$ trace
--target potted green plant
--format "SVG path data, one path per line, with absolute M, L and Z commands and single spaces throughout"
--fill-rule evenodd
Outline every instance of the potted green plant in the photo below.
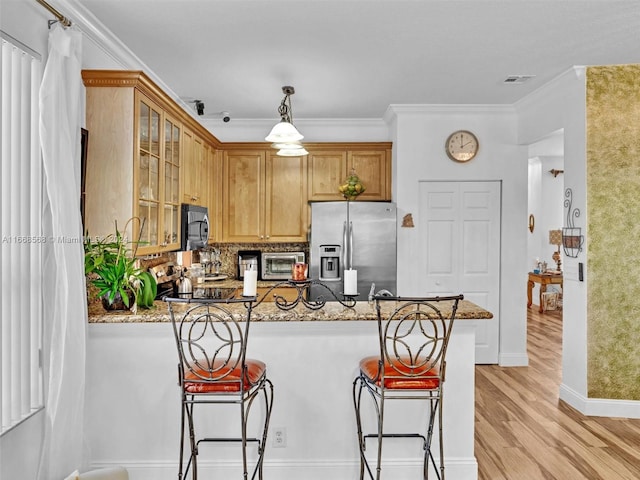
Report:
M 127 238 L 118 230 L 116 222 L 115 233 L 103 238 L 93 241 L 87 236 L 84 244 L 85 256 L 84 261 L 86 274 L 89 280 L 98 290 L 97 296 L 101 298 L 103 306 L 106 310 L 115 310 L 130 309 L 135 312 L 138 306 L 145 308 L 151 307 L 157 293 L 157 286 L 155 278 L 150 272 L 141 270 L 135 257 L 135 250 L 132 252 L 128 245 Z M 135 242 L 136 247 L 139 242 Z

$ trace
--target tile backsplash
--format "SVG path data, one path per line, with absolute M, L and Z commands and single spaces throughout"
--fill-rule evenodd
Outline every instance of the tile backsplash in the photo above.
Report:
M 243 250 L 258 250 L 262 252 L 273 252 L 304 251 L 307 259 L 309 258 L 309 244 L 305 242 L 301 243 L 216 243 L 208 245 L 205 250 L 219 249 L 221 262 L 220 273 L 227 275 L 231 278 L 236 278 L 237 274 L 237 259 L 238 251 Z M 141 258 L 141 264 L 142 268 L 147 269 L 162 263 L 171 262 L 176 263 L 176 252 L 168 252 L 153 258 Z M 198 251 L 193 251 L 193 262 L 199 262 Z

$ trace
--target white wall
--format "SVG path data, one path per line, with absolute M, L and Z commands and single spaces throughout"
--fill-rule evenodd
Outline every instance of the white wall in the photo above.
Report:
M 344 480 L 357 478 L 359 468 L 352 386 L 360 358 L 374 353 L 377 347 L 376 323 L 372 321 L 256 322 L 251 325 L 251 357 L 264 360 L 268 367 L 268 374 L 274 385 L 274 403 L 270 429 L 286 428 L 287 448 L 274 448 L 270 440 L 265 455 L 265 478 L 284 480 Z M 128 468 L 131 480 L 170 480 L 176 478 L 179 441 L 180 393 L 177 383 L 177 353 L 170 323 L 139 323 L 135 324 L 89 324 L 87 375 L 87 433 L 91 451 L 91 462 L 94 467 L 122 465 Z M 446 404 L 444 408 L 445 447 L 448 476 L 460 480 L 476 480 L 477 464 L 474 454 L 474 327 L 458 319 L 447 353 L 447 369 Z M 416 477 L 420 469 L 422 451 L 420 442 L 413 440 L 385 441 L 385 468 L 388 478 L 402 480 Z M 235 478 L 240 460 L 240 448 L 235 444 L 229 447 L 203 445 L 198 461 L 202 478 Z M 209 436 L 219 432 L 237 432 L 237 410 L 228 410 L 224 418 L 216 417 L 206 405 L 196 421 L 198 426 L 214 424 Z M 411 402 L 403 402 L 402 411 L 391 405 L 386 409 L 386 418 L 395 420 L 408 429 L 413 428 L 417 417 L 425 421 L 425 411 Z M 365 392 L 362 405 L 369 405 L 370 400 Z M 369 428 L 373 424 L 370 415 L 365 414 Z M 248 449 L 253 460 L 256 453 Z
M 4 434 L 0 438 L 0 479 L 21 479 L 30 480 L 36 478 L 41 452 L 41 443 L 44 435 L 45 415 L 44 408 Z
M 528 197 L 529 213 L 535 216 L 535 226 L 534 231 L 528 233 L 527 257 L 530 272 L 535 266 L 537 260 L 548 263 L 548 268 L 555 269 L 556 264 L 552 257 L 553 253 L 558 248 L 549 244 L 549 231 L 561 229 L 564 224 L 563 206 L 564 198 L 564 177 L 562 173 L 554 177 L 549 171 L 553 169 L 564 170 L 564 157 L 560 155 L 545 155 L 539 154 L 529 159 Z M 540 286 L 536 283 L 532 292 L 533 305 L 539 305 L 539 294 Z M 530 156 L 532 151 L 545 152 L 544 147 L 537 146 L 545 142 L 541 141 L 529 146 Z M 560 287 L 553 285 L 546 289 L 550 291 Z M 561 246 L 561 261 L 564 262 L 564 254 Z
M 461 180 L 502 181 L 501 266 L 500 309 L 494 312 L 500 323 L 500 365 L 524 365 L 528 363 L 526 348 L 526 282 L 528 267 L 526 246 L 527 242 L 528 203 L 527 190 L 528 165 L 526 148 L 517 144 L 517 122 L 514 109 L 510 107 L 484 106 L 405 106 L 395 105 L 390 107 L 388 114 L 392 132 L 393 148 L 393 196 L 398 206 L 398 218 L 411 212 L 415 225 L 419 224 L 418 182 L 428 180 L 456 181 Z M 419 246 L 418 229 L 400 228 L 398 232 L 398 293 L 410 294 L 420 279 L 415 267 L 415 256 Z M 445 153 L 444 144 L 449 134 L 458 129 L 469 129 L 479 137 L 480 149 L 478 155 L 471 162 L 462 164 L 449 160 Z
M 530 270 L 534 268 L 538 260 L 544 260 L 540 258 L 540 232 L 542 231 L 540 227 L 541 214 L 542 176 L 542 165 L 538 156 L 533 158 L 529 158 L 528 167 L 528 211 L 529 215 L 533 215 L 533 221 L 534 229 L 527 237 L 527 258 L 528 266 Z
M 573 192 L 573 208 L 579 208 L 582 214 L 576 225 L 585 229 L 588 222 L 586 215 L 586 132 L 585 128 L 586 108 L 585 102 L 586 90 L 584 75 L 584 68 L 576 68 L 568 71 L 552 82 L 546 85 L 516 105 L 518 112 L 518 135 L 520 144 L 530 144 L 554 131 L 564 129 L 564 188 L 571 188 Z M 560 398 L 582 411 L 587 394 L 586 371 L 587 373 L 586 298 L 588 274 L 585 268 L 585 282 L 578 281 L 578 262 L 583 262 L 586 268 L 586 244 L 577 259 L 564 258 L 563 333 L 563 371 Z

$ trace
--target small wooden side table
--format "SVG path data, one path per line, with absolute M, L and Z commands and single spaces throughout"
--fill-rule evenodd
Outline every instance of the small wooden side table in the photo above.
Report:
M 563 281 L 563 274 L 538 273 L 529 272 L 528 276 L 527 295 L 528 301 L 527 308 L 530 308 L 532 304 L 532 291 L 535 283 L 540 283 L 539 308 L 539 313 L 543 313 L 543 293 L 546 292 L 547 285 L 552 284 L 559 284 L 562 289 Z

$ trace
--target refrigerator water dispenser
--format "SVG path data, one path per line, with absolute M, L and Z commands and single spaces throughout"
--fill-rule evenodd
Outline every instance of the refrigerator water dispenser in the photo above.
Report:
M 337 245 L 320 245 L 319 249 L 320 269 L 319 281 L 337 281 L 341 280 L 340 273 L 340 266 L 341 246 Z

